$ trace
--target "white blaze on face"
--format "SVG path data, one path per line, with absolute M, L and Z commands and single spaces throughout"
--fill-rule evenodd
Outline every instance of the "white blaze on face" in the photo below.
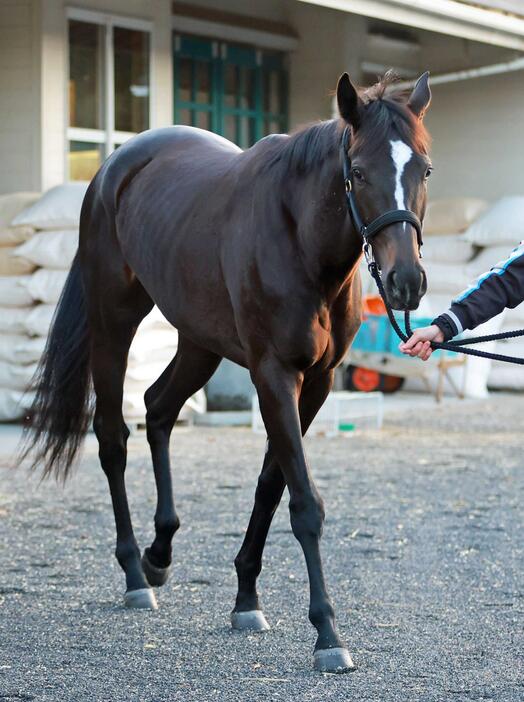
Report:
M 412 149 L 404 142 L 400 140 L 390 140 L 392 158 L 395 168 L 395 190 L 394 194 L 396 202 L 397 208 L 401 210 L 407 209 L 405 202 L 404 190 L 402 184 L 402 177 L 405 167 L 410 160 L 413 154 Z M 402 227 L 405 229 L 405 222 Z

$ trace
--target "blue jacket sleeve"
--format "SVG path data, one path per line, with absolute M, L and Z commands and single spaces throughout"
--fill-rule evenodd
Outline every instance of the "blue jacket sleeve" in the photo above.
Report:
M 507 259 L 501 261 L 481 276 L 453 301 L 449 310 L 438 317 L 433 322 L 443 331 L 446 341 L 466 329 L 473 329 L 484 322 L 492 318 L 507 308 L 513 308 L 524 301 L 524 242 L 511 252 Z

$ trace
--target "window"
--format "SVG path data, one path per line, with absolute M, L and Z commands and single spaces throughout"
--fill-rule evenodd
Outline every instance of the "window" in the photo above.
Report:
M 68 94 L 69 115 L 68 140 L 68 176 L 70 180 L 88 180 L 92 178 L 105 158 L 119 145 L 135 134 L 150 127 L 150 29 L 148 23 L 116 18 L 81 10 L 71 10 L 69 17 L 68 31 L 69 45 L 69 71 Z
M 264 51 L 241 45 L 194 37 L 175 35 L 174 60 L 174 108 L 175 122 L 211 130 L 246 148 L 265 135 L 287 130 L 287 73 L 285 69 L 285 55 L 281 52 Z

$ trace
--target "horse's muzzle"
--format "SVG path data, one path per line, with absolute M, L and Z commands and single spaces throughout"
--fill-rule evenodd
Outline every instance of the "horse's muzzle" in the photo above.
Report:
M 419 265 L 394 268 L 387 274 L 385 287 L 389 302 L 392 308 L 396 310 L 417 310 L 421 299 L 426 292 L 427 288 L 427 281 L 425 272 Z

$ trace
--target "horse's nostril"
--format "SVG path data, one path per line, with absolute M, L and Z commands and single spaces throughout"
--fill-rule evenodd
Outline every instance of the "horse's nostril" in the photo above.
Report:
M 399 290 L 398 279 L 397 274 L 395 270 L 392 270 L 390 274 L 391 287 L 394 289 Z

